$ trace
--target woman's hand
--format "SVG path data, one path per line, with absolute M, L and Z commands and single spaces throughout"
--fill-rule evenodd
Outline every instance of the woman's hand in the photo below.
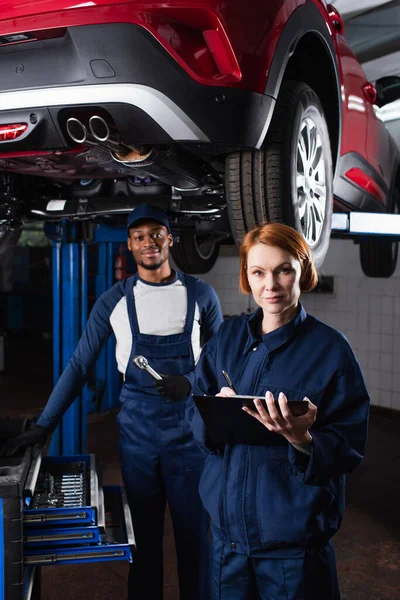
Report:
M 307 397 L 303 400 L 309 404 L 307 412 L 303 415 L 295 417 L 291 413 L 286 396 L 281 392 L 278 397 L 278 402 L 281 413 L 280 415 L 276 406 L 273 394 L 270 392 L 266 392 L 265 396 L 268 412 L 264 407 L 260 399 L 254 399 L 255 411 L 243 406 L 243 410 L 255 418 L 267 428 L 268 430 L 282 435 L 291 443 L 303 445 L 311 442 L 312 438 L 309 430 L 316 420 L 317 408 Z M 222 388 L 220 395 L 233 395 L 231 394 L 222 394 L 222 390 L 228 390 L 231 388 Z
M 236 395 L 236 393 L 232 388 L 228 387 L 222 387 L 219 393 L 216 394 L 216 396 L 228 397 L 231 396 Z

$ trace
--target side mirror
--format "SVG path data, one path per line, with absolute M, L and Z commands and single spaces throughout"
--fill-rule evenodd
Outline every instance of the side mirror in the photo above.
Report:
M 376 81 L 375 86 L 377 93 L 377 97 L 376 104 L 378 107 L 382 107 L 396 100 L 400 99 L 400 77 L 394 76 L 389 76 L 380 78 Z

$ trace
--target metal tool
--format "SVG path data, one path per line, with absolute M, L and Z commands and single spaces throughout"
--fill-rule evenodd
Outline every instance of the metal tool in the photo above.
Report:
M 162 377 L 153 369 L 150 366 L 147 360 L 144 356 L 138 355 L 134 357 L 133 361 L 135 365 L 139 368 L 147 371 L 154 379 L 158 380 L 162 380 Z

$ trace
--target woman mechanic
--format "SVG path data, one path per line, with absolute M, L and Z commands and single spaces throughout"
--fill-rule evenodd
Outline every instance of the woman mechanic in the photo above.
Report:
M 265 396 L 267 412 L 259 400 L 254 399 L 254 408 L 245 408 L 249 416 L 261 422 L 269 432 L 269 445 L 227 445 L 217 449 L 208 440 L 204 424 L 192 399 L 188 402 L 187 415 L 197 442 L 209 453 L 200 481 L 200 493 L 203 503 L 211 518 L 211 600 L 336 600 L 340 598 L 333 547 L 330 541 L 341 525 L 344 507 L 344 475 L 357 467 L 362 459 L 366 442 L 369 400 L 359 365 L 347 341 L 342 334 L 306 313 L 299 301 L 300 293 L 312 290 L 318 281 L 308 246 L 295 230 L 280 224 L 265 224 L 246 234 L 240 250 L 240 286 L 243 293 L 252 294 L 259 307 L 255 314 L 236 317 L 224 322 L 217 335 L 206 344 L 198 364 L 197 377 L 197 393 L 228 396 L 235 394 Z M 293 417 L 287 403 L 291 400 L 304 400 L 309 406 L 303 416 Z M 232 379 L 232 388 L 224 387 L 223 369 Z

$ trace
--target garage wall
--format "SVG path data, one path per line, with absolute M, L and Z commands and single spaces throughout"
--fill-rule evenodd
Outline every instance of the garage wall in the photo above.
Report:
M 400 148 L 400 119 L 391 121 L 385 123 L 386 127 L 395 140 L 399 148 Z M 400 52 L 399 55 L 400 57 Z
M 400 265 L 392 279 L 370 279 L 364 276 L 359 265 L 358 247 L 350 241 L 332 240 L 329 252 L 321 273 L 334 276 L 334 294 L 304 294 L 301 299 L 307 311 L 339 330 L 347 337 L 361 365 L 373 405 L 400 410 Z M 252 298 L 242 295 L 238 290 L 238 275 L 239 261 L 237 256 L 221 256 L 211 272 L 201 277 L 213 285 L 219 296 L 224 314 L 231 315 L 251 312 L 256 308 Z

